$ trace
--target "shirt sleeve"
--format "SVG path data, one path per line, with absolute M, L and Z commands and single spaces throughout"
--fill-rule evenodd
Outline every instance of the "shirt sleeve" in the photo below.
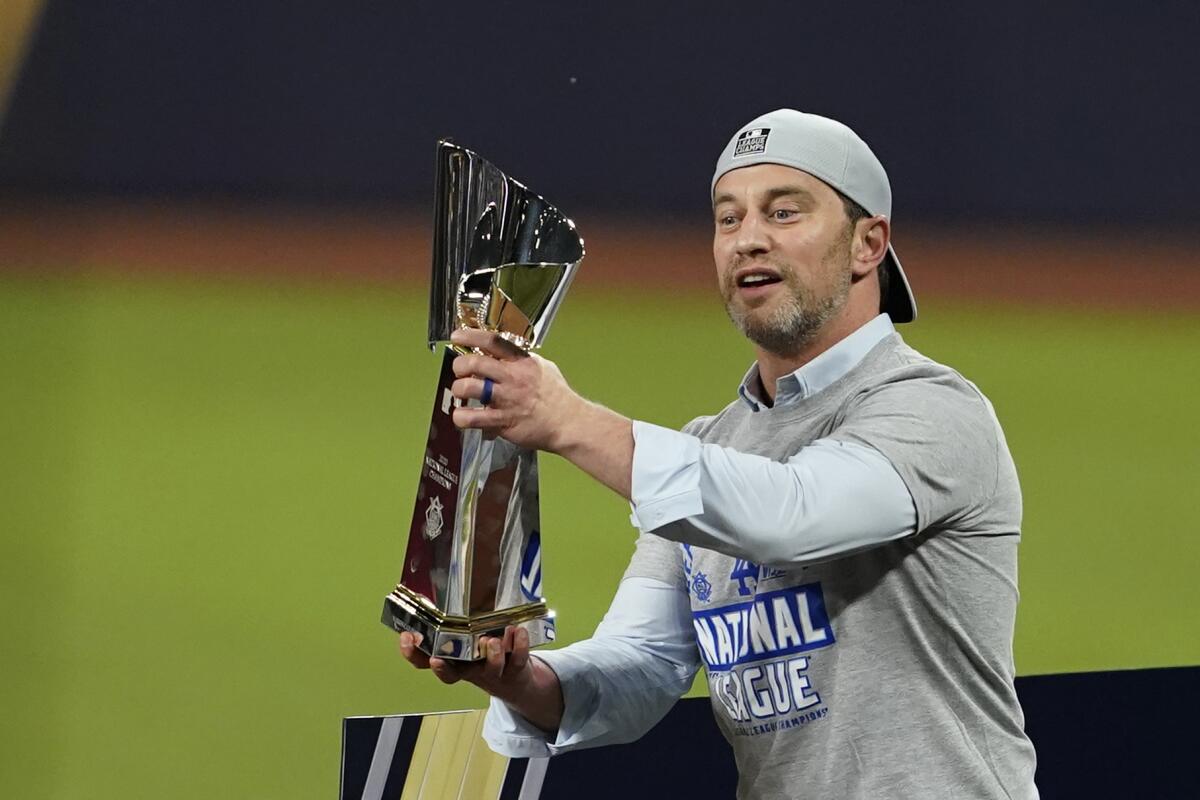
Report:
M 1020 524 L 1020 495 L 1015 469 L 1001 429 L 991 405 L 973 384 L 950 370 L 913 379 L 884 383 L 857 397 L 832 435 L 845 444 L 867 445 L 884 454 L 904 481 L 916 505 L 918 530 L 935 527 L 962 534 L 1016 532 Z M 1002 521 L 994 516 L 997 498 L 1009 512 Z
M 557 734 L 546 734 L 500 701 L 493 698 L 484 722 L 483 737 L 494 751 L 512 757 L 544 757 L 580 748 L 634 741 L 656 724 L 689 688 L 699 664 L 688 598 L 678 587 L 659 579 L 637 576 L 624 578 L 608 611 L 592 638 L 555 650 L 534 655 L 550 666 L 559 677 L 564 697 L 564 715 Z
M 917 515 L 910 489 L 887 457 L 864 442 L 823 439 L 815 441 L 784 462 L 702 442 L 696 437 L 643 422 L 634 422 L 635 447 L 632 480 L 633 524 L 664 538 L 703 547 L 757 563 L 782 566 L 819 561 L 878 545 L 916 532 Z

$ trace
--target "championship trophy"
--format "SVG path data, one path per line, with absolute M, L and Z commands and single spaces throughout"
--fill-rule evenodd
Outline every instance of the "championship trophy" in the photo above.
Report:
M 381 621 L 392 629 L 421 634 L 420 648 L 430 655 L 469 662 L 484 657 L 477 646 L 482 636 L 501 636 L 508 625 L 526 629 L 532 647 L 555 639 L 554 615 L 542 595 L 537 453 L 475 429 L 458 430 L 450 417 L 459 401 L 451 395 L 452 361 L 462 350 L 446 344 L 400 582 L 386 598 Z M 584 245 L 572 222 L 552 205 L 472 151 L 441 140 L 437 152 L 434 237 L 428 342 L 431 350 L 448 341 L 456 327 L 491 330 L 525 351 L 540 347 L 584 255 Z

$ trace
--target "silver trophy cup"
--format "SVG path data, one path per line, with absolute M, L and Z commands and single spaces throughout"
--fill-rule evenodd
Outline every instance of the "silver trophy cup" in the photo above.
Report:
M 465 661 L 480 659 L 479 638 L 500 635 L 510 624 L 526 629 L 533 647 L 555 639 L 554 615 L 542 595 L 541 547 L 537 455 L 500 438 L 487 438 L 478 430 L 458 430 L 450 417 L 458 402 L 451 396 L 452 362 L 460 350 L 445 346 L 401 580 L 385 600 L 382 621 L 394 630 L 421 634 L 420 647 L 430 655 Z M 428 342 L 432 350 L 447 342 L 454 328 L 471 327 L 493 331 L 524 350 L 540 347 L 584 255 L 584 245 L 572 222 L 548 202 L 473 152 L 444 141 L 438 143 L 433 255 Z

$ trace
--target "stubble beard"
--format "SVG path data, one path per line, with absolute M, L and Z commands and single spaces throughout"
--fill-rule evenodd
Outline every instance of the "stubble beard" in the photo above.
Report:
M 815 339 L 820 331 L 846 304 L 851 284 L 849 264 L 849 237 L 845 237 L 833 245 L 821 260 L 821 280 L 829 289 L 819 297 L 811 285 L 805 285 L 788 264 L 768 262 L 781 276 L 787 296 L 778 300 L 774 308 L 767 311 L 742 307 L 735 301 L 737 287 L 733 277 L 737 267 L 728 271 L 722 285 L 726 310 L 731 320 L 748 339 L 766 351 L 784 357 L 794 356 Z

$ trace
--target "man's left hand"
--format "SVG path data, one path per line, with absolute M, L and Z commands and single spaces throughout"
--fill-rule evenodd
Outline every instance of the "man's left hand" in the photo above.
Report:
M 460 407 L 453 412 L 453 421 L 459 428 L 478 428 L 526 448 L 559 452 L 563 442 L 564 428 L 580 417 L 587 402 L 571 389 L 554 363 L 539 356 L 522 350 L 493 332 L 474 329 L 459 329 L 452 334 L 451 342 L 457 346 L 472 348 L 484 354 L 461 355 L 454 360 L 453 369 L 457 378 L 451 386 L 452 395 L 463 400 L 483 398 L 485 378 L 493 381 L 490 404 L 482 407 Z

